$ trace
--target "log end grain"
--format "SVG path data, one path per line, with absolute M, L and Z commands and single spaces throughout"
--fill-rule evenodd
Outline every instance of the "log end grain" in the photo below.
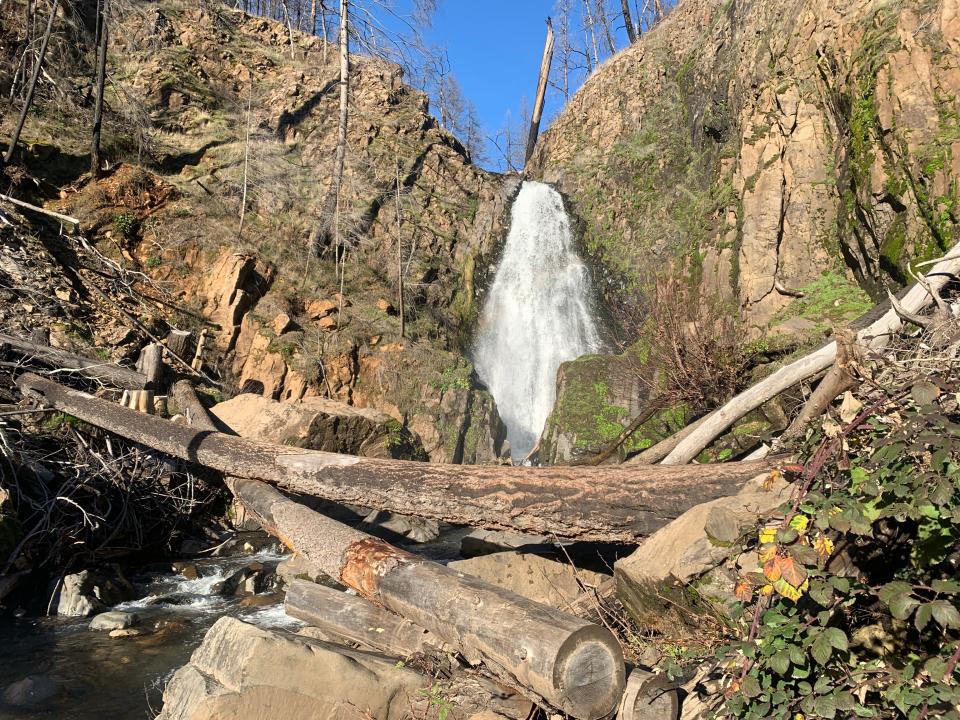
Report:
M 609 715 L 619 704 L 625 687 L 625 676 L 624 661 L 621 647 L 609 631 L 596 625 L 587 625 L 571 635 L 560 649 L 554 671 L 554 683 L 562 700 L 562 710 L 571 716 L 585 720 L 595 720 Z

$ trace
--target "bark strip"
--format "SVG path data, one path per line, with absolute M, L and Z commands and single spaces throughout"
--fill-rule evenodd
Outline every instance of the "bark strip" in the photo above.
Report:
M 358 457 L 278 445 L 180 425 L 153 416 L 140 414 L 27 372 L 16 381 L 24 393 L 101 428 L 169 454 L 233 476 L 265 480 L 293 492 L 316 496 L 339 502 L 466 525 L 604 542 L 632 542 L 654 531 L 697 504 L 736 493 L 747 481 L 777 466 L 773 460 L 683 467 L 641 466 L 557 467 L 544 468 L 449 465 Z

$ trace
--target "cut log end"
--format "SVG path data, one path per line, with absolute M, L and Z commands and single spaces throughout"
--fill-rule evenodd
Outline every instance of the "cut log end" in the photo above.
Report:
M 607 716 L 618 706 L 625 687 L 625 674 L 622 650 L 612 635 L 604 629 L 594 625 L 587 625 L 571 635 L 560 649 L 554 671 L 554 682 L 563 698 L 562 710 L 573 717 L 594 720 Z

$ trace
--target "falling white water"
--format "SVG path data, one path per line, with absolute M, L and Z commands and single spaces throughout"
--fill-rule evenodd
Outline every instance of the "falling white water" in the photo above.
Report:
M 523 182 L 511 211 L 511 224 L 503 255 L 482 313 L 473 353 L 477 372 L 491 392 L 506 425 L 513 458 L 523 458 L 534 447 L 555 401 L 556 372 L 561 363 L 600 350 L 600 337 L 590 309 L 590 281 L 587 269 L 574 250 L 569 220 L 559 193 L 545 183 Z

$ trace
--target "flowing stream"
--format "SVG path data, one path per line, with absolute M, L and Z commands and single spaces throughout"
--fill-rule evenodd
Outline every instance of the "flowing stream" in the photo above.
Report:
M 516 460 L 525 457 L 536 444 L 555 401 L 557 371 L 561 363 L 600 350 L 601 340 L 590 306 L 592 291 L 587 267 L 575 252 L 569 218 L 559 193 L 547 184 L 524 181 L 511 209 L 511 224 L 503 255 L 482 313 L 473 353 L 477 373 L 491 391 L 507 429 L 512 455 Z

